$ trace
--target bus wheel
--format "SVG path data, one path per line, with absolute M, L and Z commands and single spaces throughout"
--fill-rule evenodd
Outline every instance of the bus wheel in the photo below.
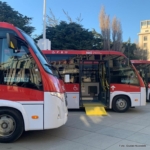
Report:
M 0 142 L 3 143 L 7 143 L 12 142 L 18 139 L 22 134 L 24 130 L 24 123 L 21 115 L 20 112 L 17 111 L 13 109 L 7 108 L 0 108 Z
M 124 96 L 118 96 L 113 99 L 112 107 L 114 111 L 119 112 L 125 112 L 129 109 L 130 105 L 130 102 L 128 97 Z

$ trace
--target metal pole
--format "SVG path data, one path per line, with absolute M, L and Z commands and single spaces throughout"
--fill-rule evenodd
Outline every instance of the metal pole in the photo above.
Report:
M 130 62 L 129 57 L 129 42 L 127 43 L 128 45 L 127 46 L 128 50 L 127 54 L 128 62 L 128 66 L 129 64 L 129 60 Z
M 44 0 L 43 3 L 43 40 L 47 39 L 46 38 L 46 0 Z
M 128 44 L 128 60 L 129 58 L 129 42 Z

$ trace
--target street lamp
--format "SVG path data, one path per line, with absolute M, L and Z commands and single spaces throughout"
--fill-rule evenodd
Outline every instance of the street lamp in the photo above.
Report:
M 43 0 L 43 40 L 47 39 L 46 38 L 46 0 Z
M 51 41 L 48 39 L 46 39 L 46 0 L 43 0 L 43 39 L 39 39 L 37 44 L 41 50 L 51 50 Z

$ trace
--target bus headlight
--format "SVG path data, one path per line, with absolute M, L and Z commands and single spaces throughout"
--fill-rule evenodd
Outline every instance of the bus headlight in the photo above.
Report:
M 51 95 L 54 96 L 58 97 L 61 101 L 64 101 L 64 94 L 62 93 L 54 92 L 50 92 Z

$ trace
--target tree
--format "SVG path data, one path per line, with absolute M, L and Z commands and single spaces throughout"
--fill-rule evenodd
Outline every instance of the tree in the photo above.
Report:
M 93 27 L 92 32 L 95 38 L 103 39 L 102 38 L 101 33 L 100 35 Z
M 51 16 L 47 15 L 47 26 L 52 27 L 54 27 L 59 24 L 59 19 L 56 18 L 51 9 L 50 10 L 50 15 Z
M 136 44 L 136 51 L 134 51 L 134 54 L 138 59 L 143 60 L 148 60 L 149 56 L 149 53 L 147 49 L 144 49 L 140 47 L 138 43 L 134 43 Z
M 74 22 L 73 21 L 71 17 L 69 16 L 68 12 L 66 12 L 63 8 L 63 12 L 67 18 L 67 19 L 69 22 L 70 23 Z
M 124 50 L 125 48 L 124 53 L 130 60 L 147 60 L 148 56 L 148 54 L 147 50 L 145 50 L 139 47 L 140 46 L 136 43 L 130 43 L 130 40 L 127 41 L 129 42 L 124 42 L 123 45 Z
M 110 50 L 110 20 L 109 16 L 107 16 L 105 12 L 105 8 L 102 6 L 99 17 L 100 26 L 101 32 L 103 39 L 103 49 L 108 50 Z
M 130 60 L 137 59 L 139 58 L 135 55 L 136 48 L 136 44 L 134 43 L 130 43 L 130 41 L 126 41 L 128 42 L 124 42 L 122 45 L 124 49 L 124 53 Z
M 102 6 L 99 16 L 99 20 L 101 32 L 102 38 L 103 36 L 103 48 L 106 50 L 110 50 L 110 49 L 123 52 L 125 50 L 122 47 L 122 30 L 121 23 L 115 16 L 112 21 L 112 25 L 110 28 L 110 23 L 111 25 L 109 14 L 108 16 L 105 12 L 105 10 L 104 6 Z M 111 43 L 111 39 L 110 37 L 112 31 L 112 41 Z
M 82 49 L 91 50 L 93 49 L 98 50 L 102 49 L 101 37 L 99 34 L 99 38 L 95 37 L 93 33 L 87 29 L 85 29 L 79 24 L 73 22 L 71 23 L 67 23 L 63 21 L 61 21 L 59 25 L 57 25 L 54 27 L 48 27 L 47 25 L 46 33 L 46 37 L 52 42 L 52 46 L 51 46 L 53 50 L 71 49 L 78 50 Z M 35 39 L 37 40 L 43 37 L 42 36 L 42 35 Z
M 103 40 L 101 34 L 98 33 L 95 29 L 92 29 L 92 33 L 94 37 L 94 44 L 93 44 L 93 49 L 96 49 L 96 50 L 98 49 L 100 50 L 103 49 Z M 99 46 L 102 47 L 99 49 Z M 101 46 L 100 46 L 101 45 Z
M 59 25 L 60 21 L 61 20 L 57 19 L 51 9 L 50 10 L 50 15 L 47 15 L 47 26 L 52 27 L 56 27 L 54 26 Z M 82 17 L 81 16 L 81 12 L 80 14 L 76 19 L 76 21 L 73 21 L 73 20 L 70 16 L 68 12 L 66 12 L 63 8 L 63 13 L 64 13 L 66 17 L 69 22 L 70 23 L 75 22 L 79 24 L 83 21 Z
M 35 29 L 34 27 L 30 26 L 30 20 L 31 22 L 32 18 L 30 18 L 21 14 L 17 11 L 16 11 L 5 2 L 0 1 L 0 21 L 3 22 L 7 22 L 13 24 L 18 27 L 24 31 L 29 34 L 31 34 Z
M 119 20 L 115 17 L 114 17 L 112 21 L 112 39 L 113 45 L 112 49 L 117 51 L 121 51 L 122 52 L 123 51 L 122 46 L 122 33 L 121 24 Z

